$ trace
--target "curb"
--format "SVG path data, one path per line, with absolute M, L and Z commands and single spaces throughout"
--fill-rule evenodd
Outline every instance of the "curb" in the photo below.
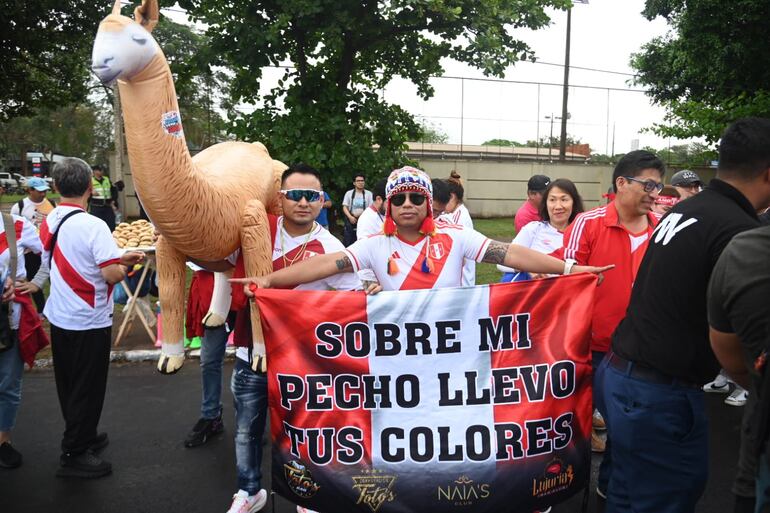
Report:
M 161 353 L 161 349 L 153 349 L 149 350 L 139 350 L 111 351 L 110 356 L 110 363 L 132 363 L 152 361 L 157 361 Z M 36 359 L 33 367 L 43 369 L 53 367 L 53 358 Z M 200 348 L 193 350 L 186 350 L 185 355 L 186 359 L 200 359 Z M 225 352 L 225 359 L 234 358 L 236 349 L 231 346 L 227 346 Z

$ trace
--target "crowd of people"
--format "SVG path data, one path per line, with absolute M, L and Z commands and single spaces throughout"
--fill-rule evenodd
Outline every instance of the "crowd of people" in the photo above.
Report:
M 706 187 L 696 172 L 677 171 L 665 185 L 666 165 L 654 154 L 643 150 L 628 152 L 615 166 L 606 204 L 586 211 L 576 185 L 568 179 L 536 175 L 528 180 L 527 200 L 515 215 L 516 236 L 510 244 L 492 240 L 474 229 L 459 173 L 438 180 L 411 166 L 395 170 L 367 191 L 365 175 L 357 175 L 341 203 L 344 227 L 342 243 L 328 231 L 331 198 L 323 190 L 321 173 L 306 164 L 292 165 L 282 174 L 280 200 L 283 214 L 270 220 L 273 273 L 236 279 L 233 285 L 251 297 L 255 288 L 382 291 L 474 286 L 476 262 L 497 264 L 505 283 L 587 271 L 602 275 L 591 318 L 594 407 L 592 450 L 602 454 L 597 491 L 611 512 L 692 512 L 704 489 L 708 470 L 707 424 L 703 391 L 727 393 L 726 404 L 746 405 L 734 491 L 736 513 L 770 509 L 770 467 L 767 441 L 770 436 L 770 380 L 763 378 L 770 339 L 770 312 L 764 295 L 770 288 L 770 225 L 766 210 L 770 204 L 770 119 L 747 118 L 729 125 L 720 140 L 717 176 Z M 48 341 L 40 323 L 41 312 L 50 321 L 56 388 L 65 424 L 59 477 L 99 477 L 111 473 L 111 464 L 98 456 L 110 439 L 98 430 L 107 379 L 112 319 L 111 290 L 144 255 L 117 250 L 105 222 L 83 212 L 106 207 L 112 184 L 79 159 L 67 159 L 55 169 L 54 182 L 62 197 L 58 205 L 46 199 L 46 181 L 29 180 L 29 196 L 14 206 L 14 216 L 3 224 L 8 244 L 0 249 L 0 264 L 13 273 L 3 282 L 7 329 L 0 325 L 0 467 L 13 468 L 21 464 L 21 455 L 10 442 L 20 400 L 23 363 Z M 223 364 L 229 329 L 235 328 L 236 362 L 229 385 L 234 399 L 237 485 L 229 513 L 255 512 L 265 505 L 268 493 L 262 488 L 262 441 L 267 413 L 267 376 L 252 356 L 248 302 L 234 300 L 227 325 L 202 330 L 201 369 L 202 395 L 200 417 L 184 441 L 185 447 L 199 447 L 224 430 L 222 411 Z M 47 302 L 39 292 L 50 277 L 51 291 Z M 234 268 L 238 253 L 222 264 Z M 665 282 L 667 294 L 654 293 Z

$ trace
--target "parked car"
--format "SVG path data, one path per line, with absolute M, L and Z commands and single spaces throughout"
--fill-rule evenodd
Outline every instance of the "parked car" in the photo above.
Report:
M 26 182 L 27 184 L 27 177 L 24 176 L 18 173 L 13 173 L 13 176 L 18 183 L 19 188 L 25 188 L 27 187 Z
M 14 191 L 19 187 L 17 182 L 11 173 L 7 172 L 0 172 L 0 186 L 6 189 L 7 192 Z

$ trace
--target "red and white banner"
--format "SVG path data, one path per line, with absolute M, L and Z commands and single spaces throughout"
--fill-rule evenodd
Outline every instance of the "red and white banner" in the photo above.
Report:
M 450 512 L 463 505 L 475 512 L 527 512 L 560 502 L 585 487 L 590 472 L 591 392 L 591 367 L 588 343 L 596 277 L 585 274 L 527 282 L 463 288 L 385 292 L 370 297 L 360 292 L 260 290 L 257 296 L 267 343 L 269 404 L 273 450 L 273 489 L 292 501 L 318 511 L 405 512 Z

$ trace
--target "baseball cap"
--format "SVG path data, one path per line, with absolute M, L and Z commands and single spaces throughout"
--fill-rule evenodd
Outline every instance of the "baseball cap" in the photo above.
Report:
M 542 175 L 534 175 L 529 179 L 527 187 L 528 191 L 533 191 L 540 192 L 545 191 L 551 180 L 548 176 Z
M 26 184 L 28 188 L 32 188 L 38 191 L 45 191 L 50 190 L 50 188 L 44 179 L 37 177 L 32 177 L 27 180 Z
M 671 179 L 670 184 L 673 186 L 685 186 L 695 184 L 702 184 L 702 181 L 698 174 L 690 170 L 681 170 L 674 174 Z

